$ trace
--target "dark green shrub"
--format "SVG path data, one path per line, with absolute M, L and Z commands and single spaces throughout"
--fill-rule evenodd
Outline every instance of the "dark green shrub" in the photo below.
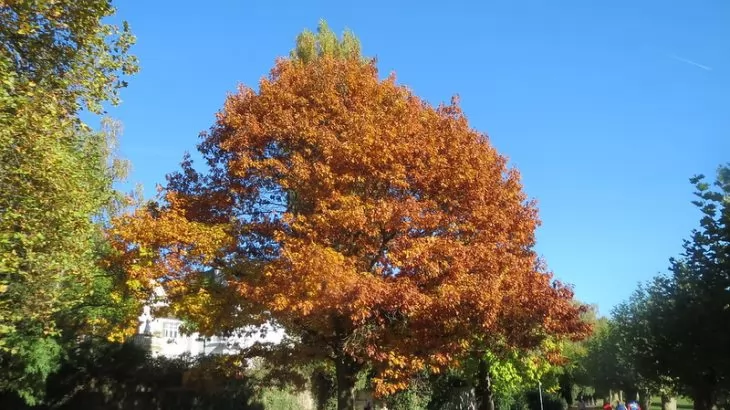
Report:
M 389 410 L 425 410 L 432 399 L 432 391 L 427 379 L 421 379 L 419 378 L 414 380 L 407 390 L 399 392 L 388 397 L 384 400 Z
M 317 410 L 335 410 L 337 406 L 336 399 L 336 385 L 334 373 L 327 366 L 316 366 L 312 372 L 310 388 L 315 404 Z
M 241 373 L 228 371 L 232 368 L 222 357 L 182 357 L 173 359 L 153 358 L 137 346 L 130 344 L 91 343 L 82 345 L 70 352 L 61 365 L 60 369 L 49 377 L 44 405 L 30 407 L 14 402 L 0 400 L 0 408 L 44 410 L 50 408 L 61 410 L 218 410 L 263 410 L 262 405 L 254 400 L 256 396 L 248 379 L 243 377 Z
M 431 396 L 426 408 L 428 410 L 440 410 L 448 406 L 456 400 L 459 394 L 465 390 L 470 388 L 470 383 L 459 373 L 451 370 L 442 374 L 432 375 L 430 381 Z
M 542 410 L 567 410 L 568 406 L 565 400 L 559 396 L 551 393 L 542 392 Z M 530 410 L 541 410 L 540 399 L 540 395 L 538 390 L 531 390 L 525 393 L 525 397 L 527 404 L 527 408 Z

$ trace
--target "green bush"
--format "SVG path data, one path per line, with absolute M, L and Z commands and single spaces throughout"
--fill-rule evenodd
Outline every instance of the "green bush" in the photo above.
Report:
M 231 367 L 220 357 L 194 357 L 185 356 L 173 359 L 150 357 L 147 352 L 132 344 L 93 343 L 81 345 L 64 359 L 59 370 L 49 377 L 44 403 L 37 406 L 27 406 L 12 396 L 0 397 L 0 408 L 44 410 L 51 408 L 59 410 L 168 410 L 263 410 L 263 406 L 254 400 L 255 396 L 250 380 L 238 372 L 230 372 Z
M 265 410 L 299 410 L 302 408 L 301 397 L 296 392 L 273 388 L 271 389 L 266 389 L 260 393 L 259 401 Z
M 566 401 L 558 395 L 542 392 L 542 410 L 567 410 L 568 406 Z M 540 399 L 540 394 L 538 390 L 531 390 L 525 393 L 525 398 L 528 410 L 541 410 Z
M 451 405 L 458 400 L 459 393 L 470 387 L 469 383 L 460 373 L 450 370 L 442 374 L 433 375 L 430 379 L 430 399 L 425 407 L 428 410 L 441 410 Z
M 431 400 L 432 391 L 428 381 L 417 379 L 407 390 L 396 393 L 390 396 L 385 399 L 385 403 L 389 410 L 425 410 Z

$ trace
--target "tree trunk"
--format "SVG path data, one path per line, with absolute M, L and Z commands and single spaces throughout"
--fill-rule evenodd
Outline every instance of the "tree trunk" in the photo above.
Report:
M 489 364 L 486 359 L 482 358 L 479 361 L 478 377 L 475 395 L 477 397 L 479 404 L 478 410 L 495 410 L 495 407 L 493 397 L 492 385 Z
M 677 410 L 677 402 L 675 397 L 671 397 L 665 394 L 664 393 L 661 397 L 661 402 L 662 410 Z
M 702 382 L 697 384 L 693 390 L 694 410 L 712 410 L 716 403 L 717 393 L 717 386 L 718 380 L 714 368 L 709 368 L 707 372 L 702 377 Z
M 335 361 L 337 385 L 337 410 L 354 410 L 355 398 L 355 385 L 359 368 L 358 364 L 350 357 L 342 353 Z
M 651 402 L 651 395 L 647 390 L 643 390 L 639 392 L 641 393 L 637 393 L 637 398 L 640 406 L 642 410 L 650 410 Z
M 707 391 L 703 391 L 700 393 L 696 393 L 693 397 L 693 406 L 694 410 L 712 410 L 714 402 L 712 398 L 712 394 Z

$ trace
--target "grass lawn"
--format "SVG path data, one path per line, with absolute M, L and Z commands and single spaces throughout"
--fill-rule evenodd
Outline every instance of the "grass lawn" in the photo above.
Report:
M 687 398 L 683 397 L 679 397 L 677 400 L 677 410 L 693 410 L 693 404 L 691 400 Z M 652 404 L 650 410 L 661 410 L 661 397 L 652 397 Z

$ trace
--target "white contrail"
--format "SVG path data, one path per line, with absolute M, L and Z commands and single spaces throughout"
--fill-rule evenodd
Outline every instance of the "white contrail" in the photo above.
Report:
M 677 60 L 703 69 L 708 71 L 712 71 L 712 68 L 708 66 L 704 65 L 688 59 L 683 58 L 673 54 L 670 55 L 670 57 Z

